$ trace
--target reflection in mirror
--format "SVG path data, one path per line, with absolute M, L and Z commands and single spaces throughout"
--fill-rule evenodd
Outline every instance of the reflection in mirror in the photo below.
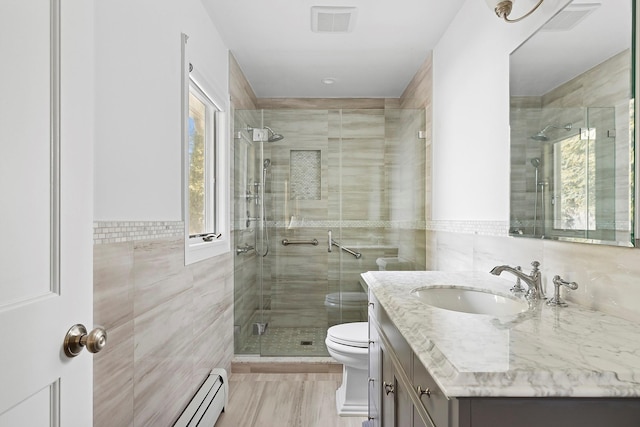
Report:
M 632 0 L 607 0 L 597 3 L 573 0 L 510 55 L 511 195 L 510 235 L 517 236 L 633 246 L 634 184 L 634 110 L 632 53 Z

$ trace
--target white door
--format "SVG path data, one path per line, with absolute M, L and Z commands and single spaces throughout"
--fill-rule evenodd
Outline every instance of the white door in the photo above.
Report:
M 92 302 L 93 104 L 93 5 L 87 0 L 0 0 L 0 427 L 76 426 L 85 427 L 92 425 L 92 355 L 85 350 L 76 358 L 66 357 L 61 346 L 67 330 L 77 322 L 92 328 Z

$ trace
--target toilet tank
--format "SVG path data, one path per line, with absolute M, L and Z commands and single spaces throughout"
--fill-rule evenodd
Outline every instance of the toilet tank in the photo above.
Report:
M 412 262 L 401 257 L 382 257 L 376 259 L 376 263 L 379 271 L 410 271 L 414 270 L 413 262 Z

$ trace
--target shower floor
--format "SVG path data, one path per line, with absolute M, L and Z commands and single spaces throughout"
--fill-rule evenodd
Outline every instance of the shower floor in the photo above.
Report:
M 244 344 L 240 349 L 239 354 L 259 354 L 263 356 L 329 356 L 325 344 L 326 332 L 326 328 L 315 328 L 273 327 L 269 326 L 263 336 L 252 335 L 247 338 Z

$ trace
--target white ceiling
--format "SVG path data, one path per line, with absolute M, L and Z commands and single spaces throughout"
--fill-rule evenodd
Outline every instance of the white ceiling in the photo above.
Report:
M 453 18 L 464 0 L 216 0 L 201 0 L 224 41 L 235 57 L 258 97 L 399 97 Z M 348 6 L 358 8 L 357 20 L 353 32 L 339 34 L 313 33 L 310 24 L 312 6 Z M 320 79 L 332 77 L 337 81 L 332 85 L 324 85 Z
M 235 57 L 259 98 L 278 97 L 399 97 L 437 42 L 465 0 L 201 0 L 224 41 Z M 630 47 L 631 0 L 574 0 L 573 3 L 599 3 L 600 7 L 570 31 L 539 31 L 511 56 L 511 92 L 515 95 L 538 95 L 543 94 L 625 49 Z M 311 32 L 311 6 L 357 7 L 356 23 L 353 32 L 334 34 Z M 324 85 L 321 80 L 328 77 L 337 81 L 332 85 Z

